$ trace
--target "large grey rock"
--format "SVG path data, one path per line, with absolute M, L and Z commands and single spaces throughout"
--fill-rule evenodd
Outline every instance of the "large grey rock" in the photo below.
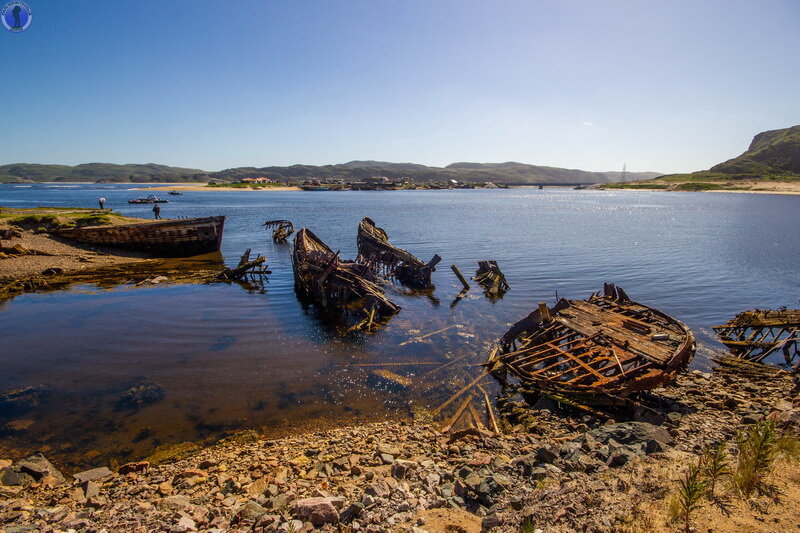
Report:
M 655 451 L 660 451 L 664 447 L 672 444 L 673 440 L 669 433 L 663 428 L 644 422 L 626 422 L 614 424 L 605 425 L 586 433 L 599 443 L 604 444 L 608 444 L 611 439 L 619 443 L 629 445 L 644 443 L 647 453 L 652 453 Z
M 52 482 L 59 484 L 65 481 L 64 477 L 42 454 L 35 454 L 3 470 L 0 476 L 0 484 L 11 486 L 17 485 L 26 486 L 32 483 L 42 481 L 46 476 Z

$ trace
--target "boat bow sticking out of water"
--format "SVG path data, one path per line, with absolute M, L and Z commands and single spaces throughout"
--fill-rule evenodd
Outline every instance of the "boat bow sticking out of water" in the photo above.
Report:
M 685 324 L 661 312 L 630 300 L 623 290 L 611 284 L 606 284 L 603 294 L 594 294 L 586 300 L 560 300 L 552 309 L 543 303 L 531 314 L 517 323 L 504 335 L 486 363 L 493 375 L 504 383 L 509 372 L 528 388 L 551 396 L 575 400 L 592 405 L 613 405 L 623 402 L 629 395 L 664 385 L 688 365 L 696 350 L 695 336 Z
M 336 306 L 345 308 L 349 302 L 363 299 L 365 309 L 374 309 L 379 316 L 387 316 L 397 313 L 401 308 L 386 298 L 380 286 L 373 282 L 373 274 L 368 266 L 359 262 L 343 260 L 327 246 L 312 232 L 306 228 L 302 228 L 296 233 L 292 255 L 295 283 L 300 292 L 318 302 L 324 307 Z
M 405 250 L 395 247 L 388 242 L 388 234 L 382 229 L 377 227 L 372 219 L 365 217 L 359 224 L 357 241 L 360 260 L 366 263 L 375 270 L 383 269 L 385 273 L 395 277 L 402 283 L 424 288 L 431 285 L 431 274 L 441 259 L 437 254 L 427 264 Z
M 212 217 L 168 220 L 140 223 L 103 226 L 91 226 L 59 230 L 55 233 L 62 237 L 76 241 L 118 248 L 148 252 L 167 257 L 185 257 L 218 251 L 221 245 L 225 216 Z

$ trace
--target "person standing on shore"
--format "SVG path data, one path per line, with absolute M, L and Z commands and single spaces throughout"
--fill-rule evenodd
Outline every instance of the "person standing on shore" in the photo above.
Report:
M 101 210 L 104 209 L 104 204 L 106 200 L 104 197 L 100 197 L 102 198 L 99 198 L 99 205 Z
M 161 210 L 160 206 L 156 203 L 153 208 L 153 211 L 155 219 L 157 220 L 161 218 L 160 216 L 160 212 Z

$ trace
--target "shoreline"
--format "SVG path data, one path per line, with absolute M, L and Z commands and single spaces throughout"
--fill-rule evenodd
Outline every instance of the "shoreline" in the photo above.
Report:
M 467 531 L 519 532 L 523 522 L 546 531 L 600 530 L 604 531 L 671 530 L 669 503 L 677 492 L 677 480 L 712 442 L 732 443 L 737 431 L 749 428 L 765 417 L 778 422 L 800 418 L 800 394 L 789 373 L 752 363 L 755 374 L 720 366 L 710 373 L 691 371 L 679 375 L 674 384 L 657 390 L 668 421 L 659 426 L 643 422 L 614 422 L 559 408 L 556 404 L 537 409 L 510 398 L 500 399 L 501 434 L 475 427 L 445 432 L 425 421 L 369 423 L 272 439 L 247 430 L 205 447 L 183 447 L 178 454 L 150 458 L 111 469 L 103 465 L 66 476 L 39 454 L 16 462 L 0 457 L 5 487 L 0 483 L 0 514 L 7 527 L 30 525 L 40 530 L 99 529 L 134 531 L 326 531 L 411 532 Z M 781 457 L 767 479 L 778 495 L 755 494 L 745 502 L 725 480 L 718 483 L 717 492 L 726 499 L 725 509 L 704 500 L 692 520 L 696 530 L 735 531 L 791 528 L 800 521 L 800 512 L 795 503 L 800 494 L 800 462 Z

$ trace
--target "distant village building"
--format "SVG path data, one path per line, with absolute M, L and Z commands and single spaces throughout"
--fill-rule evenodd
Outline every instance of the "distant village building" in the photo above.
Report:
M 273 180 L 269 178 L 265 177 L 258 177 L 254 178 L 242 178 L 239 182 L 246 183 L 256 183 L 258 184 L 273 183 Z

